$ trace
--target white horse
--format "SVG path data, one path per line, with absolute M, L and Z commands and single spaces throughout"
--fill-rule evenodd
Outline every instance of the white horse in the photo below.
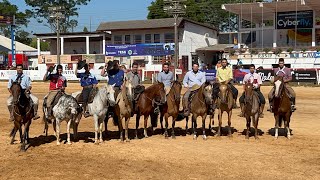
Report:
M 63 120 L 67 122 L 67 143 L 71 145 L 70 138 L 70 127 L 72 124 L 73 128 L 72 126 L 74 133 L 74 139 L 78 138 L 77 130 L 78 128 L 78 124 L 81 118 L 82 114 L 82 109 L 78 103 L 77 102 L 75 98 L 70 95 L 63 95 L 59 100 L 57 104 L 54 106 L 53 111 L 53 115 L 54 117 L 53 122 L 53 126 L 57 140 L 57 145 L 60 145 L 60 124 Z M 47 128 L 47 123 L 46 126 Z
M 114 95 L 115 93 L 114 88 L 113 90 L 114 85 L 106 85 L 102 87 L 100 87 L 98 92 L 95 96 L 92 103 L 88 104 L 88 108 L 90 115 L 94 116 L 95 134 L 95 143 L 97 144 L 99 143 L 98 138 L 98 130 L 100 133 L 100 143 L 104 142 L 103 141 L 102 135 L 103 127 L 103 122 L 107 114 L 108 108 L 110 106 L 114 106 L 116 102 L 115 101 Z M 78 97 L 76 96 L 82 92 L 78 91 L 78 92 L 71 93 L 73 97 Z

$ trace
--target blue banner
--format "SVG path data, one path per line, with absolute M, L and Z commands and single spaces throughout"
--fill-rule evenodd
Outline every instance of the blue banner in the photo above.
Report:
M 108 56 L 116 56 L 120 57 L 135 56 L 144 56 L 148 55 L 153 56 L 158 56 L 173 55 L 175 47 L 174 43 L 152 43 L 150 44 L 135 44 L 115 45 L 106 45 L 106 50 L 105 55 Z
M 216 77 L 216 70 L 214 69 L 210 69 L 212 70 L 204 70 L 204 71 L 206 74 L 206 81 L 215 81 Z
M 303 28 L 313 28 L 313 11 L 311 10 L 307 10 L 309 11 L 301 11 L 279 12 L 277 13 L 276 24 L 277 22 L 276 28 L 279 29 L 295 29 L 296 26 L 298 29 Z

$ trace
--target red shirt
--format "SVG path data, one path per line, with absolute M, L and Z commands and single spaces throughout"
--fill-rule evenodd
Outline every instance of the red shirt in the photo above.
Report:
M 61 75 L 60 76 L 57 74 L 49 74 L 47 78 L 49 80 L 50 80 L 49 90 L 57 90 L 61 89 L 65 87 L 67 87 L 67 81 L 65 77 Z

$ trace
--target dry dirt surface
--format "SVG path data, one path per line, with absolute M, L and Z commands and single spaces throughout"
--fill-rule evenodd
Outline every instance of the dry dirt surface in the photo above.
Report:
M 120 143 L 117 128 L 109 121 L 109 131 L 105 143 L 98 145 L 93 144 L 94 133 L 93 118 L 81 119 L 79 127 L 80 141 L 69 145 L 64 143 L 57 147 L 52 127 L 50 125 L 48 138 L 44 136 L 43 131 L 44 124 L 39 120 L 33 122 L 30 130 L 31 144 L 26 153 L 19 152 L 20 148 L 18 138 L 14 145 L 10 145 L 9 133 L 13 125 L 8 120 L 9 115 L 6 107 L 7 89 L 5 82 L 0 82 L 0 111 L 1 115 L 0 128 L 0 179 L 217 179 L 320 179 L 320 149 L 319 112 L 320 88 L 304 87 L 293 87 L 297 94 L 297 110 L 292 117 L 291 127 L 293 136 L 291 140 L 287 140 L 284 136 L 280 136 L 278 140 L 273 140 L 272 131 L 274 120 L 272 113 L 265 112 L 265 117 L 259 121 L 260 140 L 255 140 L 252 136 L 248 141 L 243 134 L 245 127 L 245 119 L 238 117 L 239 109 L 233 110 L 232 123 L 234 130 L 232 139 L 226 136 L 218 138 L 211 133 L 205 142 L 200 136 L 194 141 L 191 135 L 186 135 L 184 130 L 185 121 L 177 122 L 176 127 L 177 139 L 166 139 L 160 134 L 160 130 L 156 130 L 154 135 L 148 138 L 142 138 L 138 140 L 133 139 L 128 143 Z M 48 83 L 33 83 L 33 93 L 40 98 L 40 104 L 48 89 Z M 70 93 L 80 89 L 79 83 L 70 83 L 67 91 Z M 133 138 L 136 119 L 132 118 L 130 122 L 130 136 Z M 62 143 L 66 141 L 66 124 L 65 121 L 62 125 Z M 269 91 L 270 87 L 262 87 L 265 97 Z M 227 117 L 223 116 L 223 126 L 227 125 Z M 198 118 L 198 128 L 202 121 Z M 217 125 L 217 115 L 214 121 Z M 140 134 L 144 133 L 141 128 Z M 140 122 L 142 127 L 143 121 Z

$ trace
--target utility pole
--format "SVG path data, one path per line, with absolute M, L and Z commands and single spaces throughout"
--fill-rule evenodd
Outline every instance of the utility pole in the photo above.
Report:
M 57 41 L 57 63 L 59 66 L 61 62 L 60 61 L 60 54 L 61 50 L 60 43 L 60 20 L 64 19 L 64 10 L 62 6 L 57 6 L 55 7 L 49 7 L 49 11 L 51 12 L 50 18 L 54 19 L 56 24 Z
M 15 15 L 13 15 L 12 23 L 10 27 L 11 27 L 11 49 L 12 65 L 14 67 L 16 67 L 16 53 L 15 38 L 15 26 L 16 24 L 15 19 Z
M 175 52 L 174 57 L 175 55 L 174 66 L 174 71 L 175 81 L 176 79 L 176 70 L 178 66 L 179 58 L 179 40 L 178 23 L 178 19 L 179 15 L 184 15 L 186 6 L 183 4 L 188 0 L 164 0 L 165 5 L 164 7 L 164 11 L 166 11 L 166 12 L 174 17 L 174 33 L 175 39 L 174 37 L 175 45 Z

